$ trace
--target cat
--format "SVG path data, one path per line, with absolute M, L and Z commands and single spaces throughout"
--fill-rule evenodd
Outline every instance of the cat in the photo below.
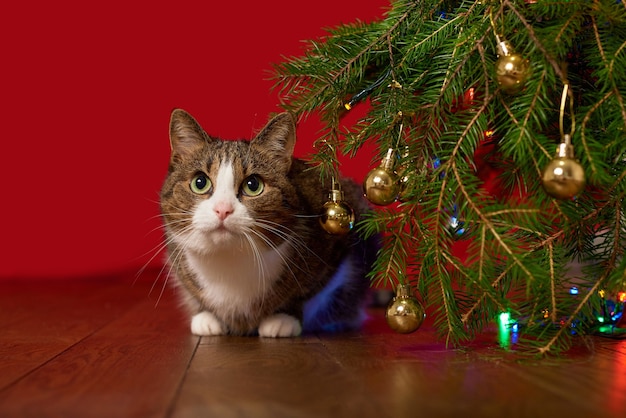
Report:
M 263 337 L 295 337 L 307 332 L 356 329 L 361 325 L 369 287 L 368 272 L 376 255 L 378 242 L 375 237 L 363 241 L 355 231 L 343 235 L 327 233 L 320 225 L 319 217 L 331 187 L 330 182 L 322 182 L 319 171 L 293 155 L 296 136 L 296 121 L 291 113 L 282 113 L 273 118 L 252 140 L 224 140 L 209 136 L 192 116 L 184 110 L 174 109 L 170 121 L 171 154 L 168 173 L 161 191 L 160 203 L 165 232 L 168 267 L 191 318 L 191 332 L 196 335 L 257 335 Z M 359 185 L 348 179 L 340 179 L 341 188 L 358 221 L 370 208 Z

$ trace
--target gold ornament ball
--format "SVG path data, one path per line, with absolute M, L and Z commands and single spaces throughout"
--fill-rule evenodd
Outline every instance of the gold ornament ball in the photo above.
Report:
M 558 199 L 570 199 L 579 194 L 584 188 L 586 183 L 584 169 L 575 159 L 568 157 L 562 157 L 560 156 L 553 159 L 545 168 L 542 175 L 542 183 L 544 188 L 549 195 Z
M 381 166 L 370 171 L 364 181 L 363 186 L 364 194 L 369 201 L 377 205 L 388 205 L 394 202 L 399 194 L 400 188 L 398 175 L 394 171 L 385 168 Z
M 321 215 L 319 219 L 320 224 L 324 230 L 330 234 L 337 235 L 347 234 L 353 228 L 355 219 L 354 213 L 351 207 L 343 201 L 336 201 L 332 200 L 325 203 L 323 206 Z
M 388 324 L 393 331 L 405 334 L 414 332 L 421 326 L 425 318 L 425 311 L 423 305 L 415 298 L 410 295 L 410 287 L 407 285 L 399 285 L 396 296 L 391 300 L 387 307 L 385 316 Z
M 410 190 L 409 186 L 410 180 L 408 176 L 404 176 L 399 179 L 399 190 L 397 198 L 400 202 L 405 202 L 407 201 L 410 194 Z
M 515 94 L 522 90 L 529 74 L 529 61 L 516 54 L 501 55 L 496 62 L 496 70 L 497 80 L 503 91 L 508 94 Z

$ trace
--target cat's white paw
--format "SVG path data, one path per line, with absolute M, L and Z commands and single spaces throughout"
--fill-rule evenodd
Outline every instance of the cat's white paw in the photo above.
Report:
M 202 311 L 192 317 L 191 322 L 191 332 L 195 335 L 201 336 L 205 336 L 224 335 L 226 332 L 226 327 L 211 313 L 206 311 Z
M 299 336 L 302 331 L 302 327 L 300 321 L 294 317 L 286 314 L 276 314 L 264 319 L 258 328 L 259 336 L 264 337 L 270 337 L 274 338 L 281 337 L 292 337 Z

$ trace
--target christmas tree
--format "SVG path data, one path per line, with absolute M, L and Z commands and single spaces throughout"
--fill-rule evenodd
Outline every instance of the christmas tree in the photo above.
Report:
M 626 4 L 615 0 L 485 0 L 479 1 L 423 0 L 393 2 L 380 20 L 369 23 L 358 22 L 329 29 L 326 37 L 310 41 L 302 56 L 285 58 L 272 72 L 284 107 L 303 118 L 315 112 L 324 125 L 310 160 L 327 177 L 339 176 L 339 157 L 356 155 L 366 144 L 374 144 L 378 152 L 373 170 L 364 180 L 364 192 L 377 209 L 356 226 L 356 234 L 383 234 L 383 245 L 370 277 L 374 286 L 410 284 L 434 315 L 436 327 L 445 340 L 456 346 L 472 338 L 501 314 L 510 315 L 521 329 L 520 347 L 536 353 L 557 353 L 571 346 L 573 337 L 598 332 L 602 324 L 612 326 L 604 332 L 614 333 L 626 293 L 626 221 L 623 208 L 626 184 Z M 495 187 L 488 186 L 478 167 L 486 164 L 498 173 Z M 346 125 L 344 116 L 358 106 L 367 109 L 355 124 Z M 573 263 L 581 263 L 581 274 L 567 274 Z M 465 243 L 466 251 L 458 251 L 459 243 Z

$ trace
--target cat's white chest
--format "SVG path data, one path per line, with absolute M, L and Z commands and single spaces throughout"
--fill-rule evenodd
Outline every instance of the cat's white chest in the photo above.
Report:
M 249 250 L 232 254 L 201 255 L 189 252 L 186 257 L 190 267 L 195 274 L 201 289 L 201 297 L 208 306 L 213 306 L 225 315 L 247 315 L 256 301 L 260 300 L 271 291 L 273 285 L 283 272 L 287 243 L 283 244 L 274 249 L 269 249 L 262 251 Z

